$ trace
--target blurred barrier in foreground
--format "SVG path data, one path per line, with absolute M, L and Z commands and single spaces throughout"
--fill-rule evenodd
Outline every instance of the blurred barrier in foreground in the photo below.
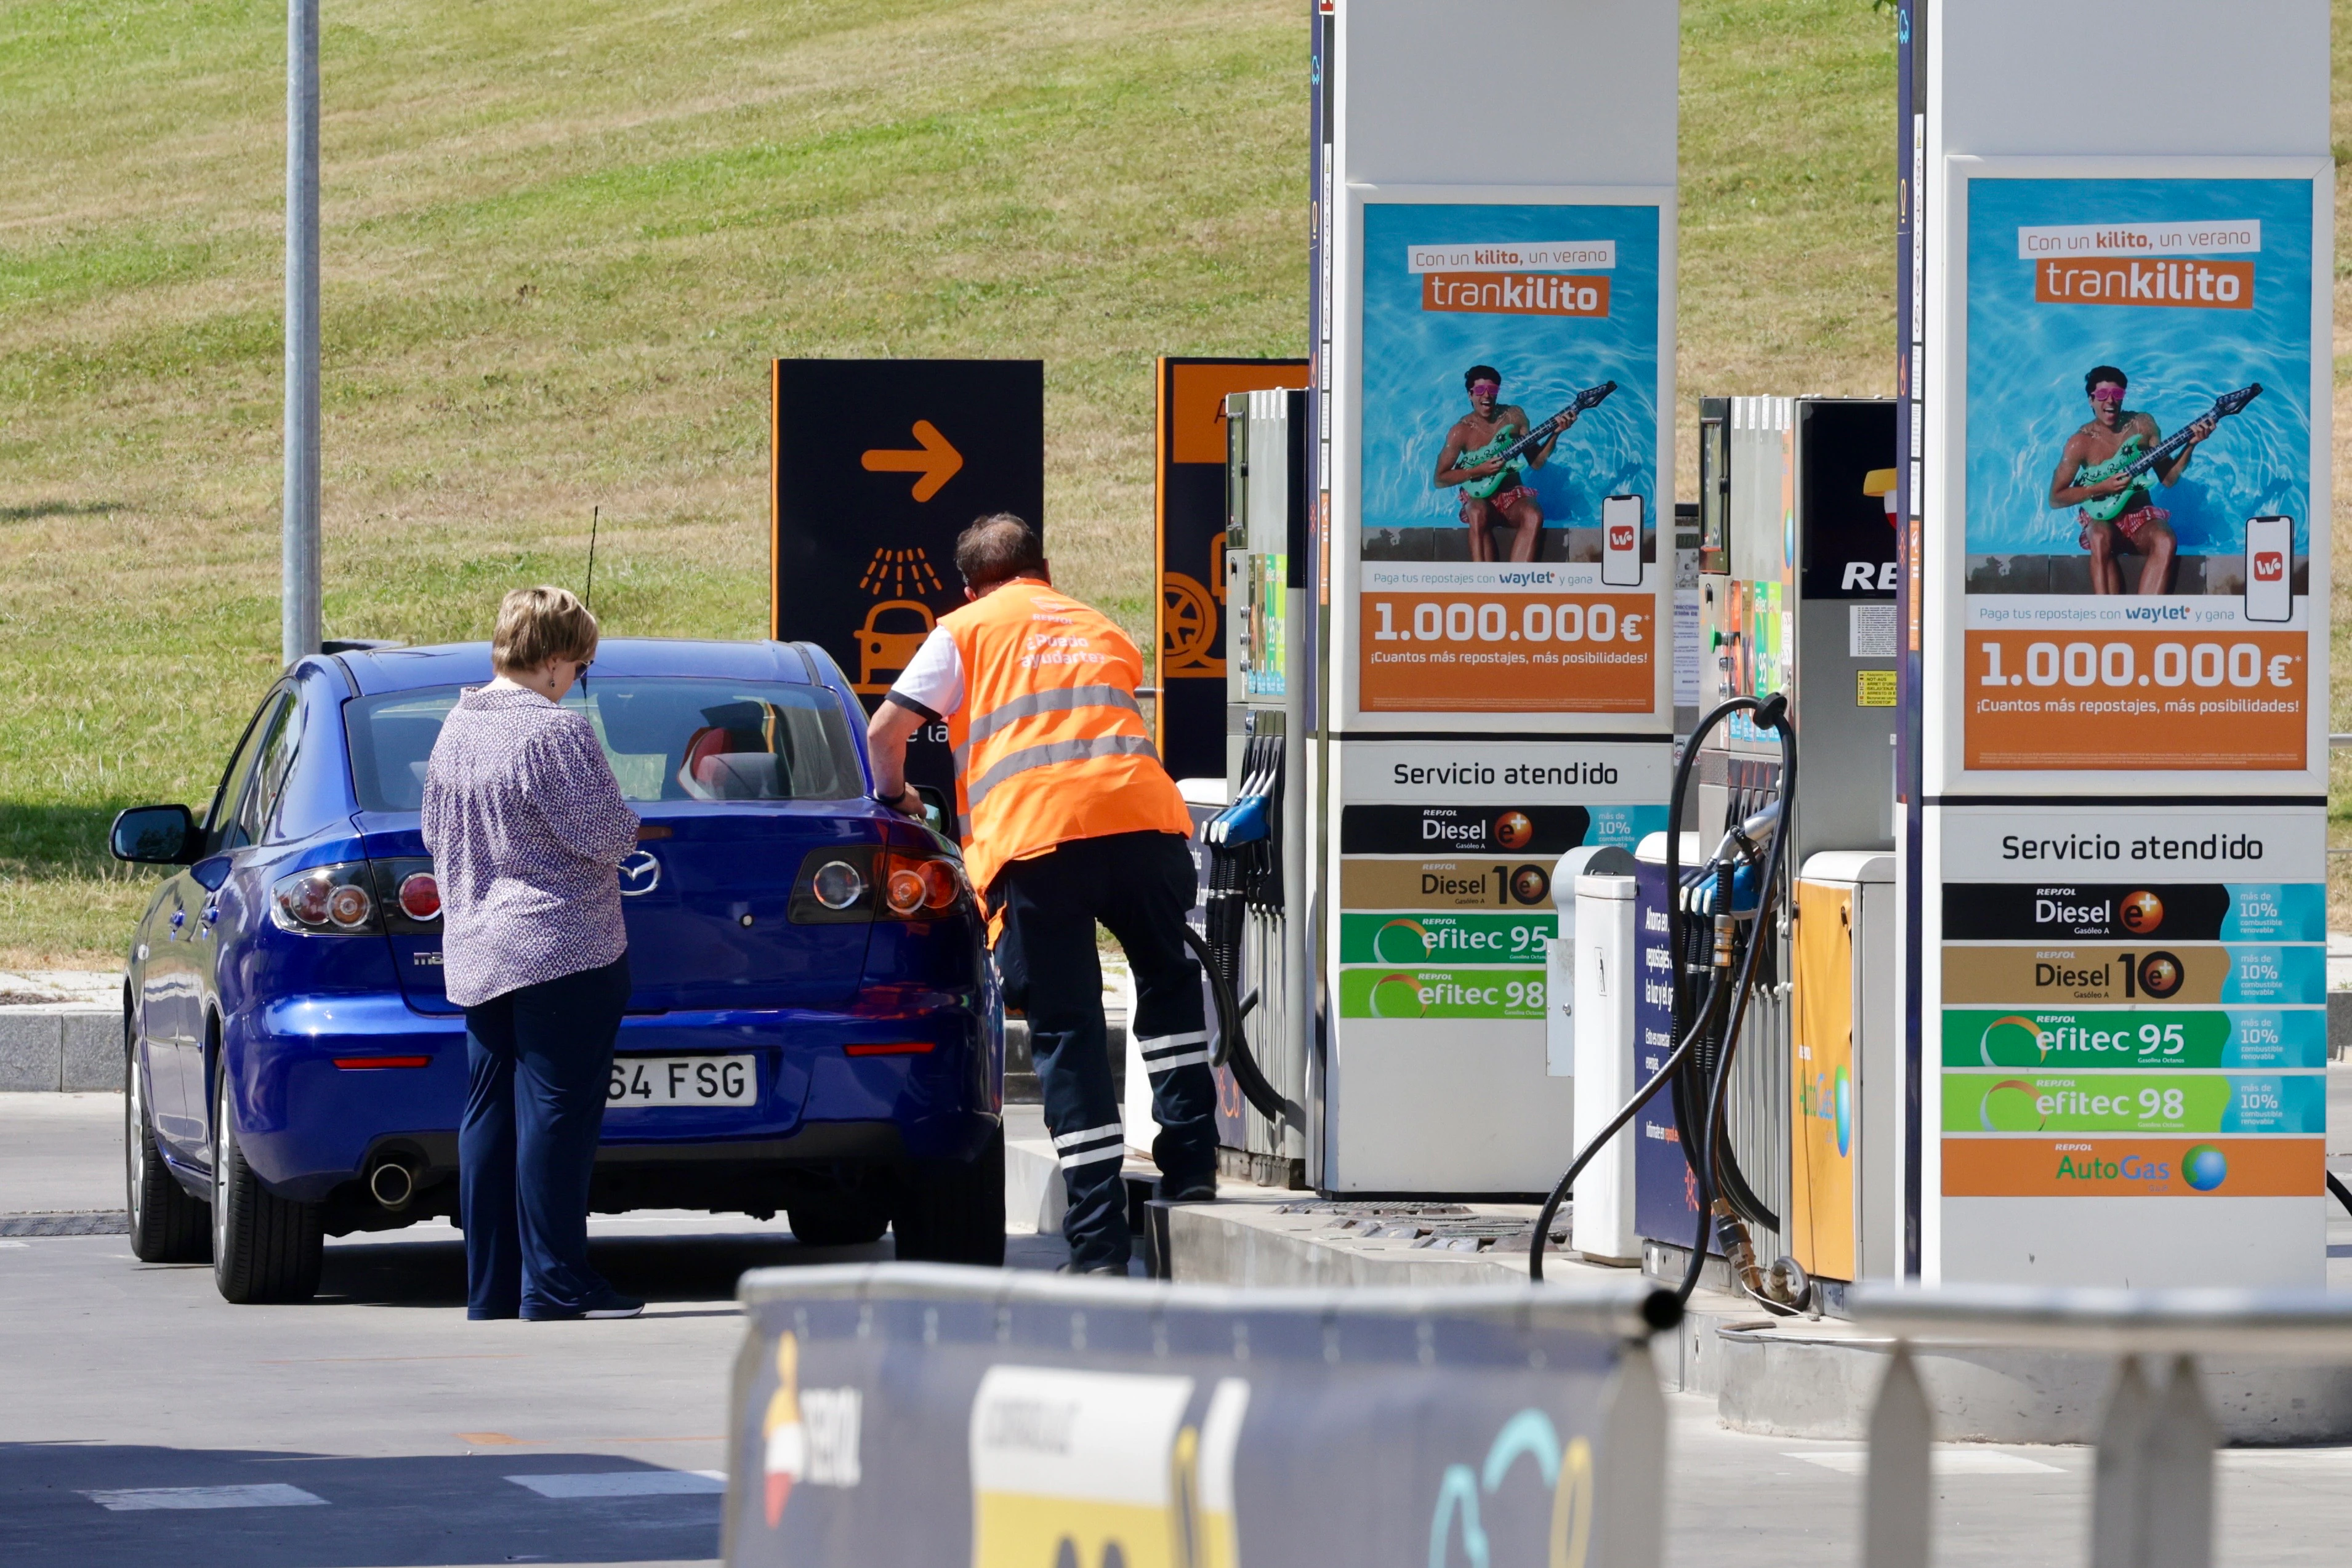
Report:
M 1930 1554 L 1932 1412 L 1910 1353 L 1911 1346 L 1947 1343 L 2088 1353 L 2114 1356 L 2116 1370 L 2097 1438 L 2090 1536 L 2092 1568 L 2207 1568 L 2213 1559 L 2215 1450 L 2221 1434 L 2195 1374 L 2199 1355 L 2289 1357 L 2312 1364 L 2352 1362 L 2352 1300 L 2310 1291 L 2056 1290 L 1967 1286 L 1924 1291 L 1865 1284 L 1849 1297 L 1857 1322 L 1897 1341 L 1869 1425 L 1864 1568 L 1927 1568 Z
M 1451 1291 L 1244 1291 L 921 1265 L 879 1264 L 758 1270 L 741 1281 L 748 1331 L 732 1381 L 725 1553 L 729 1564 L 971 1564 L 976 1568 L 1235 1568 L 1239 1564 L 1419 1561 L 1507 1568 L 1655 1568 L 1660 1556 L 1665 1413 L 1645 1340 L 1679 1316 L 1672 1298 L 1634 1284 L 1597 1294 L 1517 1285 Z

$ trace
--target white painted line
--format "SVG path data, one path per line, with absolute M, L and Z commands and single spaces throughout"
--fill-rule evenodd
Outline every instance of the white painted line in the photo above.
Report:
M 2335 1447 L 2310 1448 L 2230 1448 L 2220 1450 L 2218 1457 L 2226 1468 L 2235 1469 L 2305 1469 L 2352 1473 L 2352 1448 Z
M 645 1470 L 576 1474 L 509 1475 L 504 1479 L 551 1500 L 635 1496 L 719 1494 L 725 1491 L 724 1471 Z
M 1934 1450 L 1933 1468 L 1937 1476 L 2063 1473 L 2063 1468 L 1991 1448 L 1940 1447 Z M 1802 1460 L 1843 1474 L 1864 1474 L 1868 1458 L 1866 1450 L 1784 1452 L 1783 1457 Z
M 83 1491 L 83 1495 L 109 1511 L 205 1510 L 325 1505 L 326 1500 L 288 1483 L 166 1489 L 145 1489 Z

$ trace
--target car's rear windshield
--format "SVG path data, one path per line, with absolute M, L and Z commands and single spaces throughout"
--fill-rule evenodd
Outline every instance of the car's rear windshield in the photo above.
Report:
M 632 800 L 825 800 L 855 798 L 865 790 L 856 745 L 841 704 L 830 689 L 768 683 L 688 678 L 634 678 L 590 675 L 567 695 L 563 705 L 590 717 L 625 797 Z M 362 697 L 346 704 L 346 720 L 356 791 L 363 810 L 389 811 L 420 810 L 427 761 L 444 721 L 462 689 L 449 686 Z

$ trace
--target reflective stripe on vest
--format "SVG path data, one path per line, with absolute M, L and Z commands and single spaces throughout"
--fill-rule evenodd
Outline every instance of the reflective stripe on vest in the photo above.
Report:
M 965 676 L 965 701 L 948 724 L 958 779 L 957 824 L 972 883 L 985 892 L 1005 863 L 1040 854 L 1074 839 L 1137 831 L 1190 832 L 1190 813 L 1158 758 L 1134 692 L 1143 672 L 1141 653 L 1108 617 L 1042 583 L 1019 580 L 940 619 L 955 641 Z

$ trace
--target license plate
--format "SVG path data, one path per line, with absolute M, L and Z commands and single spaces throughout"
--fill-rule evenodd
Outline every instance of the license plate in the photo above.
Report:
M 748 1105 L 757 1103 L 756 1058 L 749 1055 L 678 1057 L 618 1057 L 614 1061 L 608 1082 L 607 1106 L 626 1108 L 689 1105 Z

